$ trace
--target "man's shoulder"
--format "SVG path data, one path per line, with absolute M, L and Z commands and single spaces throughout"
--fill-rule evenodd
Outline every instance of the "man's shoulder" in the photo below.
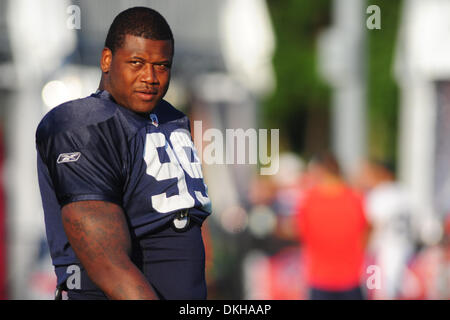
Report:
M 116 114 L 117 108 L 116 104 L 91 96 L 66 102 L 54 108 L 45 115 L 37 127 L 36 136 L 37 139 L 56 134 L 63 131 L 78 130 L 91 125 L 105 121 L 112 117 Z

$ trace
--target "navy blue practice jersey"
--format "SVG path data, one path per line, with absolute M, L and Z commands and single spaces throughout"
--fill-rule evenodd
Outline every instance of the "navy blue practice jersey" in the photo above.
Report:
M 127 216 L 132 235 L 138 238 L 157 229 L 172 220 L 178 211 L 189 208 L 190 217 L 200 223 L 209 215 L 211 206 L 203 176 L 199 159 L 191 139 L 189 121 L 187 117 L 164 100 L 157 105 L 148 118 L 137 114 L 115 103 L 108 91 L 100 91 L 86 98 L 67 102 L 53 109 L 42 120 L 37 129 L 36 136 L 39 182 L 45 217 L 46 232 L 54 266 L 65 266 L 79 263 L 69 244 L 63 228 L 61 217 L 61 208 L 71 202 L 87 200 L 101 200 L 115 203 L 121 206 Z M 64 275 L 58 275 L 58 283 L 62 283 Z

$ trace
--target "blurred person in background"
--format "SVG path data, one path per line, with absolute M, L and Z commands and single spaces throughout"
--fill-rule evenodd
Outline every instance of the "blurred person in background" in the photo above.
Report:
M 296 208 L 304 193 L 304 162 L 299 156 L 292 152 L 283 152 L 279 156 L 280 169 L 275 175 L 267 176 L 256 175 L 250 186 L 249 193 L 250 210 L 249 229 L 251 234 L 260 245 L 256 255 L 251 253 L 245 264 L 246 299 L 292 300 L 305 299 L 307 296 L 302 275 L 301 251 L 292 226 L 292 219 L 296 212 Z
M 441 241 L 435 245 L 425 247 L 414 256 L 409 264 L 406 272 L 403 278 L 400 295 L 401 299 L 429 299 L 433 300 L 440 299 L 450 300 L 450 213 L 447 213 L 446 217 L 443 222 L 443 235 Z
M 372 299 L 394 299 L 398 297 L 401 284 L 408 261 L 414 251 L 412 208 L 411 199 L 403 186 L 395 180 L 394 166 L 388 162 L 376 160 L 368 160 L 363 165 L 360 180 L 360 186 L 365 190 L 366 196 L 365 206 L 369 222 L 373 228 L 369 242 L 368 251 L 375 265 L 379 266 L 381 271 L 381 285 L 379 289 L 371 291 Z
M 286 152 L 280 155 L 280 168 L 276 175 L 273 176 L 273 181 L 275 185 L 275 193 L 274 208 L 277 215 L 277 229 L 275 234 L 281 238 L 286 237 L 286 233 L 290 233 L 292 216 L 295 214 L 296 207 L 303 197 L 306 188 L 304 179 L 305 177 L 304 173 L 305 167 L 303 160 L 292 152 Z
M 368 225 L 363 208 L 363 200 L 342 178 L 339 164 L 333 155 L 327 152 L 322 152 L 313 158 L 308 167 L 308 174 L 312 185 L 298 207 L 296 220 L 298 236 L 303 247 L 306 283 L 309 288 L 309 298 L 313 300 L 360 300 L 364 298 L 360 284 L 364 259 L 364 250 L 367 237 Z

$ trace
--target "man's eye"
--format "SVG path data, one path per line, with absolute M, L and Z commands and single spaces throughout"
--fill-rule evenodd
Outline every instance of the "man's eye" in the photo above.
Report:
M 135 66 L 141 65 L 142 63 L 143 62 L 139 61 L 135 60 L 137 61 L 130 61 L 131 64 Z
M 156 68 L 158 68 L 158 70 L 164 71 L 169 69 L 169 66 L 164 64 L 158 64 L 157 63 Z

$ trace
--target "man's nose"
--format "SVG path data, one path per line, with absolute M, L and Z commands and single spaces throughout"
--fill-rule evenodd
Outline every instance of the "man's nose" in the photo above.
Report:
M 142 76 L 141 77 L 141 81 L 152 84 L 157 84 L 159 83 L 158 78 L 155 71 L 154 65 L 149 63 L 147 64 L 146 64 L 143 70 Z

